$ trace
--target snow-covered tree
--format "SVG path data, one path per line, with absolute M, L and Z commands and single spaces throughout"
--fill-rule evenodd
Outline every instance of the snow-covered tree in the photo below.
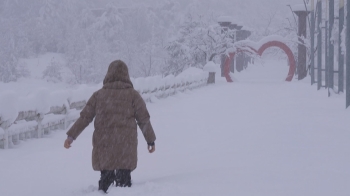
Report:
M 17 81 L 17 79 L 23 77 L 27 77 L 29 74 L 28 70 L 19 62 L 19 58 L 21 57 L 21 53 L 23 48 L 21 44 L 21 39 L 17 39 L 16 31 L 10 28 L 4 28 L 5 27 L 10 27 L 10 24 L 8 20 L 0 20 L 0 24 L 3 28 L 0 28 L 0 34 L 2 35 L 0 38 L 0 81 L 4 82 L 8 82 Z
M 191 14 L 187 14 L 187 19 L 181 27 L 179 34 L 174 41 L 169 42 L 168 46 L 166 48 L 170 55 L 168 71 L 169 70 L 175 74 L 180 71 L 187 66 L 191 66 L 202 67 L 208 62 L 213 60 L 221 55 L 226 53 L 227 49 L 232 48 L 234 41 L 234 35 L 235 31 L 228 29 L 225 30 L 218 24 L 213 20 L 200 17 L 195 17 Z M 179 63 L 183 65 L 175 65 Z
M 183 44 L 183 40 L 175 40 L 171 42 L 170 42 L 168 46 L 166 48 L 168 52 L 170 57 L 167 61 L 167 65 L 168 66 L 163 69 L 163 73 L 166 75 L 172 74 L 177 75 L 182 72 L 185 68 L 189 67 L 192 57 L 190 54 L 190 48 Z
M 253 1 L 234 0 L 230 1 L 198 0 L 140 0 L 130 1 L 124 0 L 116 1 L 104 0 L 100 1 L 90 0 L 29 0 L 25 1 L 11 0 L 0 0 L 0 43 L 0 51 L 4 57 L 1 61 L 5 63 L 5 59 L 18 59 L 11 61 L 6 60 L 8 66 L 16 66 L 19 59 L 34 56 L 48 52 L 63 53 L 67 60 L 67 65 L 80 83 L 91 82 L 101 82 L 107 65 L 114 59 L 123 59 L 129 67 L 130 74 L 134 77 L 158 74 L 162 69 L 164 73 L 178 73 L 188 66 L 202 67 L 209 60 L 216 60 L 232 43 L 228 34 L 222 34 L 215 18 L 220 15 L 232 15 L 245 26 L 251 26 L 253 31 L 252 39 L 260 40 L 264 34 L 277 34 L 287 36 L 284 31 L 278 31 L 289 21 L 285 19 L 285 14 L 289 11 L 285 1 L 277 0 L 268 0 L 266 8 L 262 9 L 260 4 Z M 299 0 L 290 0 L 289 3 L 300 3 Z M 12 47 L 8 47 L 8 40 L 12 40 Z M 7 67 L 2 62 L 2 67 Z

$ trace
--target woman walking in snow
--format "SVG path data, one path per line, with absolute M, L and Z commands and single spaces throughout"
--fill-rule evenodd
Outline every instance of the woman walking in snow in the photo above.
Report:
M 108 71 L 103 82 L 103 87 L 93 94 L 80 114 L 80 117 L 69 130 L 67 133 L 68 137 L 63 145 L 66 149 L 70 148 L 72 143 L 89 124 L 95 119 L 94 123 L 95 129 L 93 136 L 92 167 L 96 171 L 101 171 L 101 177 L 99 181 L 99 190 L 106 192 L 110 185 L 115 181 L 117 186 L 126 187 L 131 187 L 131 178 L 130 174 L 137 166 L 137 125 L 139 126 L 148 144 L 148 149 L 151 154 L 155 151 L 155 143 L 156 137 L 151 124 L 149 114 L 144 101 L 138 92 L 134 88 L 129 76 L 128 69 L 125 63 L 120 60 L 115 60 L 109 66 Z

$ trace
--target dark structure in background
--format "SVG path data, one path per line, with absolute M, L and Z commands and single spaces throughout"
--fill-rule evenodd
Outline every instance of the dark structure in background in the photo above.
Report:
M 234 38 L 235 42 L 247 39 L 251 34 L 251 32 L 246 30 L 242 30 L 243 26 L 240 26 L 231 22 L 230 18 L 223 18 L 218 22 L 223 29 L 223 31 L 231 30 L 235 30 L 236 32 L 234 36 L 236 36 Z M 237 65 L 236 66 L 236 70 L 239 72 L 246 68 L 247 68 L 248 64 L 251 60 L 251 59 L 248 55 L 244 54 L 241 54 L 236 57 L 236 61 Z M 221 76 L 224 77 L 224 64 L 226 57 L 226 55 L 221 55 Z M 230 70 L 233 74 L 235 71 L 235 61 L 232 61 L 230 66 Z
M 347 109 L 350 105 L 350 37 L 349 39 L 350 33 L 350 13 L 349 15 L 350 7 L 350 3 L 348 0 L 347 7 L 348 12 L 347 17 L 347 22 L 346 22 L 348 29 L 347 27 L 346 34 L 346 107 Z
M 329 0 L 329 19 L 328 40 L 327 40 L 329 48 L 328 51 L 328 58 L 327 69 L 329 74 L 328 76 L 328 80 L 327 85 L 328 83 L 328 88 L 334 89 L 334 45 L 332 40 L 331 40 L 335 17 L 333 16 L 335 15 L 334 12 L 334 0 Z
M 311 41 L 310 58 L 310 70 L 311 80 L 311 84 L 312 86 L 315 82 L 315 47 L 315 38 L 314 40 L 315 32 L 315 13 L 314 4 L 314 0 L 311 0 L 311 5 L 310 10 L 311 8 L 311 18 L 310 33 Z
M 251 62 L 251 57 L 244 53 L 241 53 L 237 55 L 236 60 L 236 70 L 239 72 L 247 68 L 249 62 Z M 251 34 L 251 32 L 246 30 L 240 30 L 236 32 L 236 39 L 234 40 L 239 41 L 244 40 L 248 38 Z
M 207 84 L 215 84 L 215 72 L 209 72 L 209 76 L 207 82 Z
M 317 83 L 317 89 L 319 90 L 323 87 L 328 89 L 328 96 L 330 96 L 331 92 L 338 93 L 344 92 L 344 86 L 346 91 L 346 109 L 350 106 L 350 34 L 350 28 L 347 28 L 346 32 L 344 32 L 346 40 L 344 44 L 344 38 L 342 35 L 344 24 L 347 24 L 344 26 L 350 26 L 350 14 L 348 14 L 345 20 L 345 9 L 349 10 L 350 10 L 350 2 L 348 1 L 346 9 L 345 6 L 345 0 L 329 0 L 325 2 L 326 6 L 327 12 L 322 12 L 323 8 L 322 0 L 311 0 L 311 27 L 310 31 L 311 35 L 311 63 L 310 68 L 311 80 L 311 84 Z M 335 46 L 331 38 L 332 37 L 335 20 L 339 20 L 339 45 Z M 337 1 L 339 5 L 339 17 L 335 19 L 335 4 Z M 335 47 L 338 47 L 338 56 L 335 57 Z M 346 45 L 346 54 L 344 54 L 342 46 Z M 336 65 L 336 62 L 338 63 L 338 70 L 335 69 Z M 345 55 L 346 57 L 346 73 L 345 70 Z M 323 34 L 324 33 L 325 40 L 323 43 Z M 316 2 L 316 11 L 314 8 Z M 327 14 L 323 17 L 323 13 Z M 317 60 L 317 68 L 315 65 Z M 337 80 L 338 84 L 334 84 Z M 314 45 L 317 39 L 316 46 Z M 315 72 L 317 69 L 317 75 Z M 337 58 L 337 61 L 334 60 Z
M 343 53 L 342 52 L 338 52 L 338 61 L 339 65 L 338 70 L 339 68 L 338 79 L 338 91 L 340 92 L 344 92 L 344 62 L 345 58 Z M 339 32 L 340 32 L 338 37 L 339 39 L 338 51 L 342 51 L 341 46 L 342 45 L 341 32 L 343 31 L 345 19 L 345 15 L 344 0 L 340 0 L 339 3 Z
M 317 2 L 317 41 L 317 89 L 320 90 L 322 86 L 322 2 L 323 1 L 319 0 Z M 313 22 L 315 22 L 314 20 Z
M 305 10 L 305 5 L 303 9 L 292 10 L 294 11 L 294 12 L 298 17 L 298 42 L 299 40 L 298 49 L 298 64 L 297 66 L 298 80 L 300 80 L 304 79 L 307 75 L 306 63 L 307 59 L 307 49 L 304 43 L 304 42 L 303 38 L 307 38 L 306 37 L 307 28 L 306 30 L 307 24 L 307 17 L 309 13 L 309 11 Z

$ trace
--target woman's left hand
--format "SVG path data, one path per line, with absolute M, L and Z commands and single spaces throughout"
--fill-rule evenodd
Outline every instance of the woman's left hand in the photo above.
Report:
M 148 150 L 150 154 L 151 153 L 155 152 L 155 145 L 151 145 L 153 146 L 148 146 Z

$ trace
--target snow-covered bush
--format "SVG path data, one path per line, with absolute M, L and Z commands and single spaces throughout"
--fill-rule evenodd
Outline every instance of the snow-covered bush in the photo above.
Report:
M 51 61 L 49 66 L 45 69 L 43 73 L 43 77 L 46 81 L 55 83 L 60 82 L 62 82 L 62 69 L 63 69 L 61 64 L 54 58 Z

